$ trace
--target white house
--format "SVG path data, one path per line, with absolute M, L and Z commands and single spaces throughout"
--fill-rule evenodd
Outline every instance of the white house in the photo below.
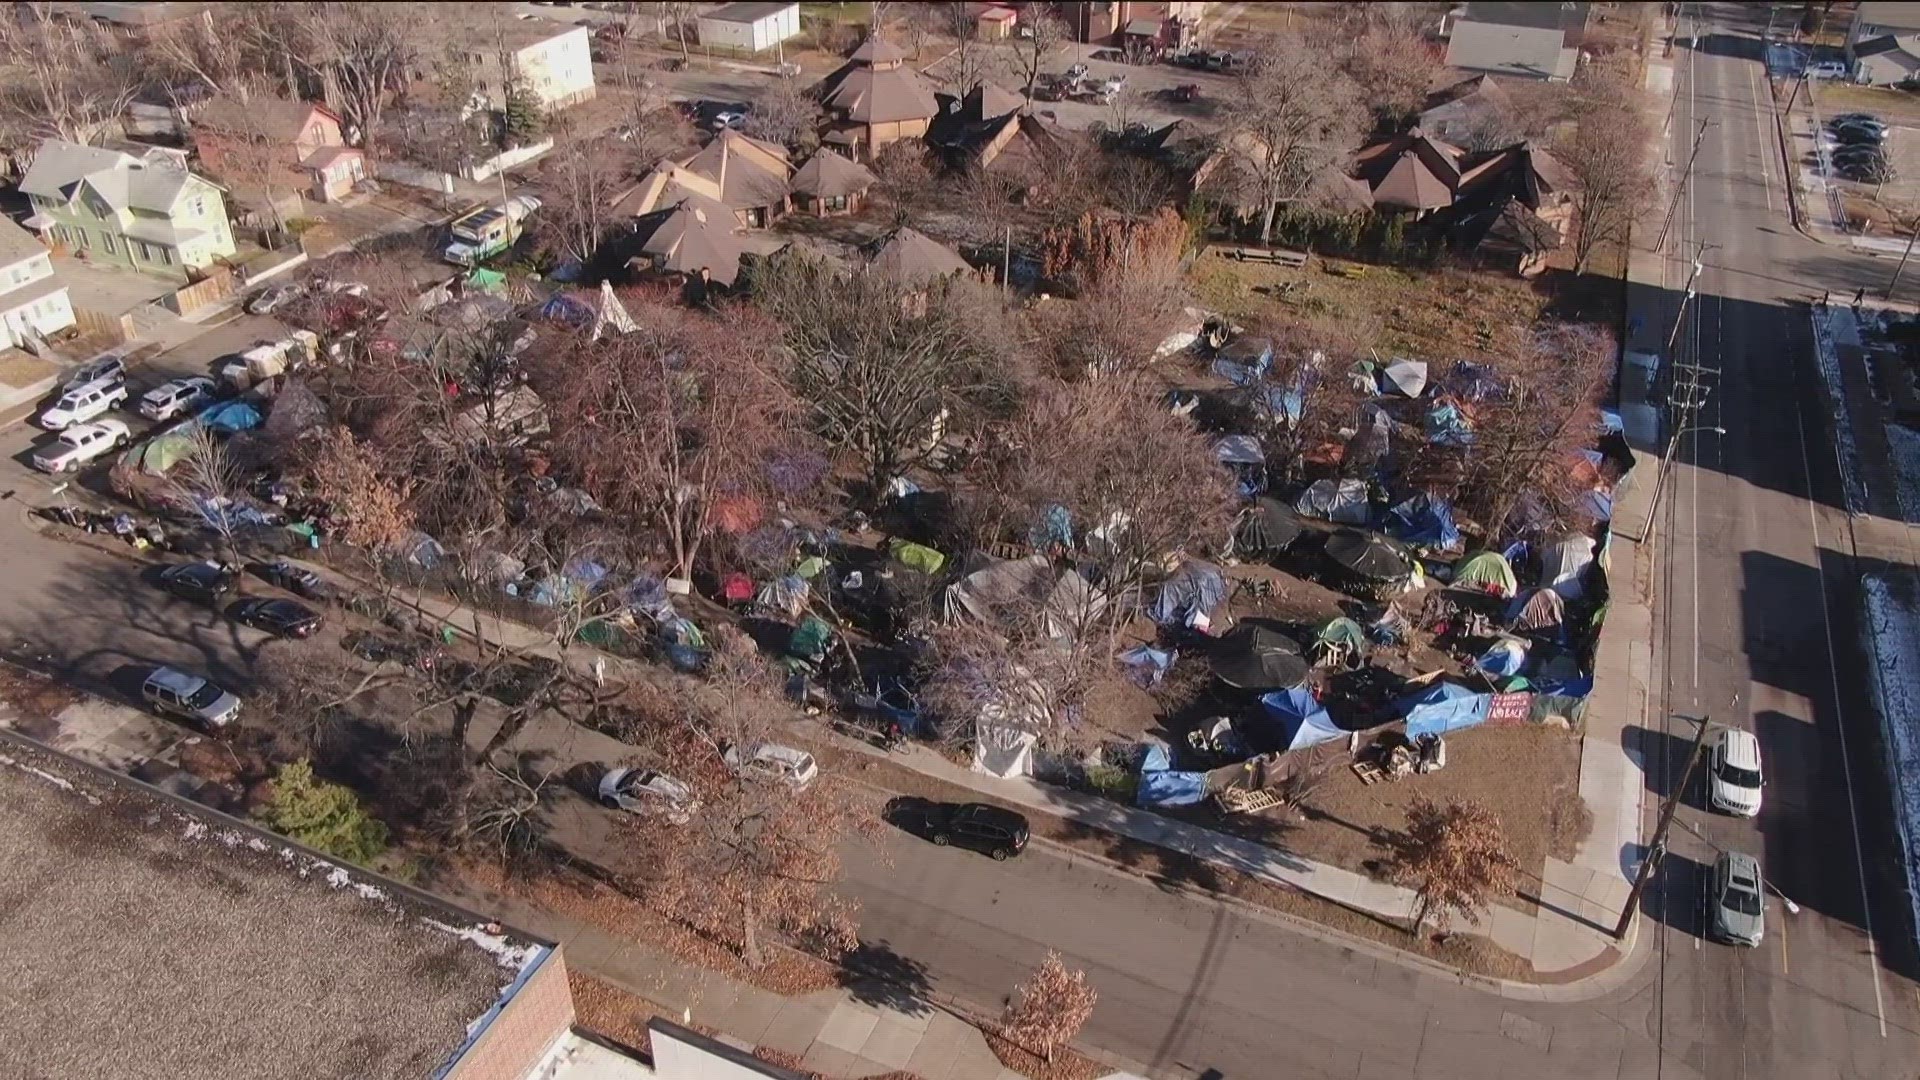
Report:
M 46 337 L 74 325 L 75 319 L 66 284 L 56 276 L 50 260 L 50 251 L 28 232 L 4 217 L 0 217 L 0 340 L 8 347 L 36 346 Z
M 518 78 L 549 112 L 594 98 L 596 90 L 588 28 L 581 26 L 557 27 L 544 19 L 518 21 L 497 30 L 473 31 L 461 53 L 475 66 L 476 81 L 494 108 L 503 108 L 508 81 Z
M 799 3 L 777 2 L 741 2 L 727 3 L 698 15 L 698 37 L 701 44 L 754 53 L 762 52 L 798 35 L 800 31 Z

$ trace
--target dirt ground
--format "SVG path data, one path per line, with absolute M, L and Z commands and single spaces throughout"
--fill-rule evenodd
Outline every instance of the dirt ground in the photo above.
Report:
M 58 370 L 57 366 L 48 361 L 17 350 L 9 350 L 0 354 L 0 383 L 14 387 L 25 387 L 30 386 L 53 374 Z

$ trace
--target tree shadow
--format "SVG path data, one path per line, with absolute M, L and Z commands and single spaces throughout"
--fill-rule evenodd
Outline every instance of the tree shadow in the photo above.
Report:
M 842 956 L 837 981 L 856 1001 L 916 1017 L 930 1014 L 934 1009 L 931 999 L 933 984 L 925 963 L 900 954 L 883 941 L 874 942 L 862 941 L 858 947 Z

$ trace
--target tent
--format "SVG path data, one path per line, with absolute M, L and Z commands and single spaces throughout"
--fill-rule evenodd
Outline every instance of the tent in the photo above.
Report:
M 1270 368 L 1273 357 L 1273 343 L 1269 338 L 1241 336 L 1218 349 L 1211 371 L 1238 386 L 1248 386 L 1258 381 Z
M 1477 725 L 1485 721 L 1491 707 L 1492 695 L 1476 693 L 1462 686 L 1443 682 L 1401 699 L 1395 708 L 1406 721 L 1406 733 L 1409 740 L 1428 734 L 1439 735 Z
M 1580 534 L 1571 534 L 1541 546 L 1542 571 L 1540 581 L 1541 587 L 1551 589 L 1567 600 L 1580 599 L 1584 594 L 1584 576 L 1588 566 L 1593 562 L 1594 543 L 1591 538 Z
M 1191 625 L 1196 617 L 1208 615 L 1225 600 L 1227 592 L 1225 579 L 1218 567 L 1196 560 L 1188 560 L 1161 584 L 1159 591 L 1146 610 L 1148 616 L 1160 625 Z
M 1363 629 L 1354 620 L 1343 617 L 1335 617 L 1325 621 L 1315 628 L 1311 642 L 1311 651 L 1316 663 L 1342 665 L 1352 664 L 1364 655 L 1367 644 Z
M 1214 444 L 1215 456 L 1235 476 L 1237 489 L 1243 497 L 1250 497 L 1266 489 L 1265 455 L 1259 439 L 1251 435 L 1237 434 L 1223 437 Z
M 1518 585 L 1510 565 L 1498 551 L 1485 550 L 1477 553 L 1461 561 L 1454 567 L 1452 583 L 1456 588 L 1483 593 L 1510 600 L 1517 592 Z
M 1521 604 L 1508 623 L 1513 630 L 1535 632 L 1557 629 L 1564 624 L 1564 600 L 1559 594 L 1548 588 L 1534 590 Z
M 1068 638 L 1107 608 L 1108 599 L 1073 569 L 1056 570 L 1045 556 L 1037 555 L 1018 560 L 983 559 L 976 569 L 946 588 L 943 607 L 948 620 L 967 617 L 993 624 L 1014 613 L 1014 604 L 1036 605 L 1045 615 L 1048 633 L 1055 638 Z
M 164 476 L 174 465 L 192 455 L 196 446 L 196 434 L 200 426 L 194 421 L 188 421 L 127 451 L 122 461 L 137 462 L 141 471 L 153 476 Z
M 1470 446 L 1474 440 L 1473 426 L 1469 417 L 1452 400 L 1442 399 L 1430 408 L 1424 421 L 1429 442 L 1436 445 L 1449 446 Z
M 983 687 L 989 698 L 980 708 L 975 724 L 974 770 L 1003 778 L 1032 775 L 1034 751 L 1038 741 L 1037 731 L 1043 730 L 1048 720 L 1040 686 L 1029 681 L 1021 691 L 1009 696 L 1003 692 Z
M 1366 483 L 1358 479 L 1321 479 L 1309 485 L 1296 502 L 1295 509 L 1302 515 L 1348 524 L 1365 524 L 1369 516 L 1368 491 Z
M 1251 726 L 1278 751 L 1292 751 L 1344 737 L 1349 733 L 1334 724 L 1329 714 L 1312 693 L 1303 687 L 1298 686 L 1261 696 L 1262 722 Z
M 1517 675 L 1525 664 L 1528 647 L 1522 642 L 1511 639 L 1503 639 L 1496 642 L 1474 661 L 1474 668 L 1486 674 L 1502 678 Z
M 1369 582 L 1394 582 L 1407 578 L 1411 573 L 1411 564 L 1403 547 L 1395 541 L 1381 534 L 1367 530 L 1347 528 L 1337 532 L 1327 540 L 1324 551 L 1327 558 L 1345 571 Z
M 1361 405 L 1359 423 L 1355 432 L 1348 440 L 1344 449 L 1344 464 L 1348 471 L 1355 474 L 1374 470 L 1391 450 L 1392 417 L 1377 404 L 1369 402 Z
M 538 309 L 538 318 L 575 328 L 583 328 L 596 321 L 596 313 L 590 305 L 565 291 L 553 293 Z
M 1441 384 L 1447 392 L 1466 400 L 1476 401 L 1503 396 L 1506 390 L 1489 366 L 1463 360 L 1457 362 Z
M 760 589 L 755 599 L 756 604 L 762 608 L 781 614 L 788 618 L 797 618 L 805 608 L 811 592 L 810 586 L 804 578 L 793 575 L 787 575 L 769 582 Z
M 1242 513 L 1234 531 L 1232 550 L 1236 557 L 1266 558 L 1282 553 L 1298 539 L 1304 530 L 1298 515 L 1289 507 L 1275 499 L 1262 497 Z
M 918 572 L 930 575 L 937 574 L 945 563 L 945 556 L 933 548 L 897 538 L 889 544 L 889 553 L 893 559 Z
M 1434 549 L 1449 549 L 1460 543 L 1460 533 L 1454 521 L 1451 504 L 1447 500 L 1425 493 L 1420 493 L 1393 507 L 1386 523 L 1386 532 L 1391 536 L 1404 542 Z
M 1296 686 L 1305 681 L 1310 669 L 1302 656 L 1299 644 L 1290 637 L 1270 627 L 1253 623 L 1243 623 L 1221 639 L 1219 650 L 1209 658 L 1209 666 L 1214 675 L 1229 686 L 1245 690 L 1268 690 Z
M 1196 804 L 1203 801 L 1207 794 L 1207 774 L 1203 772 L 1182 772 L 1171 769 L 1171 760 L 1166 747 L 1158 744 L 1148 744 L 1142 760 L 1140 777 L 1136 792 L 1136 803 L 1141 806 L 1171 806 Z
M 1387 363 L 1380 371 L 1380 393 L 1397 393 L 1409 398 L 1418 398 L 1426 387 L 1428 379 L 1428 364 L 1423 361 L 1400 358 Z
M 787 647 L 787 654 L 800 659 L 817 661 L 822 658 L 833 637 L 832 627 L 815 615 L 808 615 L 799 623 L 790 636 Z
M 1118 662 L 1126 671 L 1131 680 L 1144 689 L 1149 689 L 1160 684 L 1177 658 L 1177 653 L 1142 644 L 1124 651 L 1117 657 Z
M 252 430 L 260 426 L 262 419 L 261 413 L 253 404 L 243 399 L 233 399 L 211 405 L 198 415 L 198 422 L 218 434 L 227 435 L 239 432 Z

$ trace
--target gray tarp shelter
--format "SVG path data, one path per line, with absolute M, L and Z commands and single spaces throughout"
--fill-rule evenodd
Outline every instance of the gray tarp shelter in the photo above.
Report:
M 973 564 L 977 567 L 945 590 L 944 610 L 948 619 L 967 617 L 995 626 L 1025 610 L 1039 609 L 1047 621 L 1048 636 L 1059 638 L 1069 637 L 1105 611 L 1109 600 L 1073 569 L 1057 570 L 1045 556 L 1037 555 L 1018 560 L 1001 560 L 982 556 Z
M 1300 496 L 1294 508 L 1302 515 L 1348 524 L 1364 525 L 1369 517 L 1368 487 L 1364 481 L 1357 479 L 1324 479 L 1313 482 Z

